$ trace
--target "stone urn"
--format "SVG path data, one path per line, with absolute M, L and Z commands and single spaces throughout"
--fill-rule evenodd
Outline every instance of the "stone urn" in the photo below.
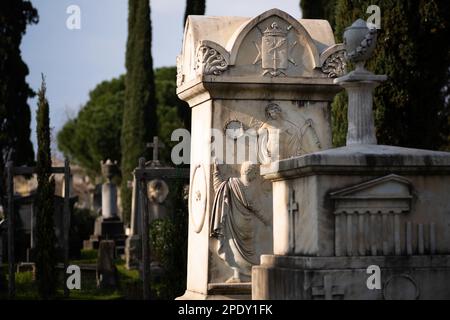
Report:
M 344 35 L 344 43 L 346 50 L 346 58 L 348 61 L 356 64 L 356 71 L 363 71 L 365 62 L 370 58 L 376 46 L 377 34 L 377 29 L 374 27 L 369 29 L 367 22 L 361 19 L 358 19 L 349 27 L 345 29 Z
M 107 179 L 108 182 L 111 182 L 112 178 L 116 176 L 118 172 L 118 168 L 117 161 L 112 162 L 109 158 L 106 162 L 101 161 L 101 168 L 103 176 Z

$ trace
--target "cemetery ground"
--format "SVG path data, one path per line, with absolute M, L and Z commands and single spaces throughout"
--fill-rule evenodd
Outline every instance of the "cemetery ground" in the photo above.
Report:
M 80 266 L 81 270 L 81 290 L 71 290 L 68 298 L 64 297 L 64 272 L 62 265 L 57 266 L 58 278 L 58 289 L 56 299 L 62 300 L 66 299 L 73 300 L 131 300 L 141 299 L 142 293 L 142 280 L 140 279 L 138 270 L 127 270 L 125 267 L 125 261 L 117 258 L 115 262 L 118 274 L 118 285 L 116 289 L 97 288 L 96 272 L 97 254 L 97 250 L 82 250 L 80 260 L 71 260 L 70 264 Z M 39 300 L 36 282 L 34 279 L 32 271 L 22 271 L 16 273 L 16 300 Z M 158 299 L 161 284 L 153 283 L 152 299 Z M 3 264 L 1 274 L 6 276 L 2 283 L 7 283 L 8 279 L 8 268 L 7 264 Z M 0 294 L 0 300 L 8 298 L 6 292 Z

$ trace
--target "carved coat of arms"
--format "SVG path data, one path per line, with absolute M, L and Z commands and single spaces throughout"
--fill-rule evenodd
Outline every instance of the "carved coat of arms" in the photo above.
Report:
M 287 35 L 289 30 L 284 30 L 278 26 L 277 22 L 273 22 L 263 33 L 261 47 L 255 41 L 255 45 L 258 51 L 258 55 L 255 60 L 254 65 L 260 61 L 264 70 L 263 75 L 269 74 L 275 77 L 281 75 L 281 74 L 286 75 L 285 71 L 288 67 L 289 62 L 295 65 L 295 62 L 289 55 L 290 50 L 296 45 L 296 42 L 289 46 Z

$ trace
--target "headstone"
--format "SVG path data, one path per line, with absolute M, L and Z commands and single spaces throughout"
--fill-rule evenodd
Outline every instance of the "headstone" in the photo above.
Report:
M 36 245 L 36 192 L 32 192 L 29 196 L 21 196 L 17 195 L 14 197 L 14 201 L 17 219 L 17 227 L 15 255 L 17 261 L 27 262 L 34 261 L 34 252 Z M 54 197 L 54 214 L 53 218 L 55 227 L 56 244 L 60 249 L 64 248 L 64 221 L 63 217 L 64 207 L 64 198 L 56 195 Z M 70 208 L 73 208 L 78 199 L 78 196 L 70 196 Z
M 192 110 L 190 206 L 187 291 L 181 299 L 203 299 L 217 297 L 249 298 L 251 293 L 250 267 L 259 263 L 260 255 L 273 253 L 272 209 L 273 205 L 272 186 L 258 175 L 249 179 L 260 167 L 275 161 L 331 148 L 332 144 L 330 116 L 330 103 L 340 88 L 334 84 L 332 78 L 341 75 L 345 70 L 342 45 L 336 45 L 329 22 L 319 20 L 297 20 L 281 10 L 272 9 L 254 18 L 190 16 L 187 21 L 182 51 L 178 59 L 178 96 L 189 103 Z M 234 227 L 225 225 L 225 216 L 239 216 L 234 226 L 245 233 L 249 241 L 243 241 L 229 232 Z M 228 191 L 233 193 L 234 208 L 225 210 L 222 217 L 217 209 L 225 204 L 220 199 Z M 218 190 L 213 184 L 214 167 L 213 158 L 217 159 L 222 184 Z M 233 248 L 227 248 L 221 237 L 221 232 L 226 232 Z M 253 204 L 239 211 L 243 203 Z M 252 254 L 242 254 L 247 248 Z
M 133 176 L 132 187 L 132 194 L 131 217 L 130 233 L 126 240 L 125 250 L 126 264 L 127 269 L 139 269 L 139 262 L 141 259 L 141 233 L 142 231 L 139 224 L 140 218 L 140 214 L 141 210 L 140 205 L 139 196 L 137 192 L 138 184 L 135 176 Z
M 102 289 L 106 288 L 111 289 L 116 288 L 118 283 L 117 276 L 117 269 L 114 263 L 115 251 L 115 244 L 113 240 L 101 240 L 99 246 L 98 252 L 97 267 L 97 287 Z
M 124 233 L 124 228 L 123 223 L 118 215 L 117 196 L 117 187 L 112 180 L 117 173 L 118 169 L 117 166 L 117 162 L 113 162 L 109 159 L 105 162 L 101 162 L 103 175 L 106 180 L 102 187 L 102 200 L 101 215 L 96 218 L 94 229 L 94 233 L 90 238 L 84 242 L 84 247 L 87 249 L 97 249 L 101 240 L 114 240 L 116 248 L 120 254 L 124 252 L 125 241 L 126 237 Z
M 145 159 L 143 159 L 142 168 L 138 167 L 134 172 L 132 186 L 132 201 L 130 234 L 126 241 L 125 253 L 126 259 L 126 267 L 129 269 L 139 269 L 142 259 L 142 249 L 141 245 L 142 239 L 142 219 L 141 215 L 144 208 L 141 208 L 141 191 L 138 183 L 137 170 L 142 174 L 148 189 L 143 191 L 148 204 L 149 222 L 157 219 L 170 217 L 171 206 L 166 200 L 169 193 L 169 188 L 165 180 L 180 179 L 187 179 L 189 174 L 187 170 L 173 167 L 162 164 L 158 157 L 158 150 L 164 147 L 157 137 L 154 137 L 153 142 L 146 145 L 153 149 L 153 159 L 145 164 Z
M 92 210 L 96 213 L 100 213 L 101 212 L 102 204 L 102 184 L 96 184 L 92 194 L 93 200 L 92 202 L 93 204 Z
M 373 89 L 387 77 L 375 75 L 365 69 L 364 64 L 375 48 L 377 33 L 376 29 L 369 29 L 365 21 L 358 20 L 344 32 L 348 60 L 357 66 L 355 70 L 334 81 L 346 89 L 349 98 L 347 146 L 331 149 L 273 163 L 262 170 L 264 178 L 273 182 L 274 211 L 274 254 L 261 256 L 261 265 L 253 268 L 252 298 L 257 299 L 291 300 L 296 299 L 360 299 L 365 300 L 388 299 L 449 299 L 450 257 L 450 204 L 448 196 L 450 185 L 450 153 L 377 145 L 372 109 Z M 381 290 L 370 290 L 367 284 L 370 276 L 368 266 L 378 266 L 381 271 Z M 298 204 L 298 220 L 290 219 L 291 209 L 290 194 L 295 193 Z M 289 234 L 295 234 L 294 248 L 290 247 Z

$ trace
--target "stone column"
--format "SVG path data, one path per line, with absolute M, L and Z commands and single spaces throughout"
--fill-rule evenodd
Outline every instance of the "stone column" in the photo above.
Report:
M 364 144 L 367 145 L 376 145 L 377 143 L 373 112 L 373 91 L 381 82 L 386 80 L 388 78 L 383 75 L 375 75 L 367 71 L 363 72 L 355 71 L 345 76 L 337 79 L 334 82 L 345 88 L 348 94 L 349 99 L 348 112 L 348 121 L 347 146 Z
M 356 145 L 376 145 L 377 143 L 372 107 L 373 105 L 373 90 L 382 82 L 387 80 L 387 76 L 383 75 L 376 75 L 366 70 L 364 67 L 365 62 L 370 58 L 376 45 L 377 33 L 377 29 L 369 29 L 365 21 L 358 19 L 351 27 L 347 28 L 344 34 L 344 40 L 346 51 L 346 59 L 356 65 L 356 69 L 348 74 L 335 80 L 334 83 L 339 85 L 345 88 L 348 94 L 348 123 L 347 146 Z
M 115 184 L 109 181 L 102 185 L 102 216 L 104 219 L 108 219 L 117 218 L 118 214 L 117 199 L 117 188 Z

